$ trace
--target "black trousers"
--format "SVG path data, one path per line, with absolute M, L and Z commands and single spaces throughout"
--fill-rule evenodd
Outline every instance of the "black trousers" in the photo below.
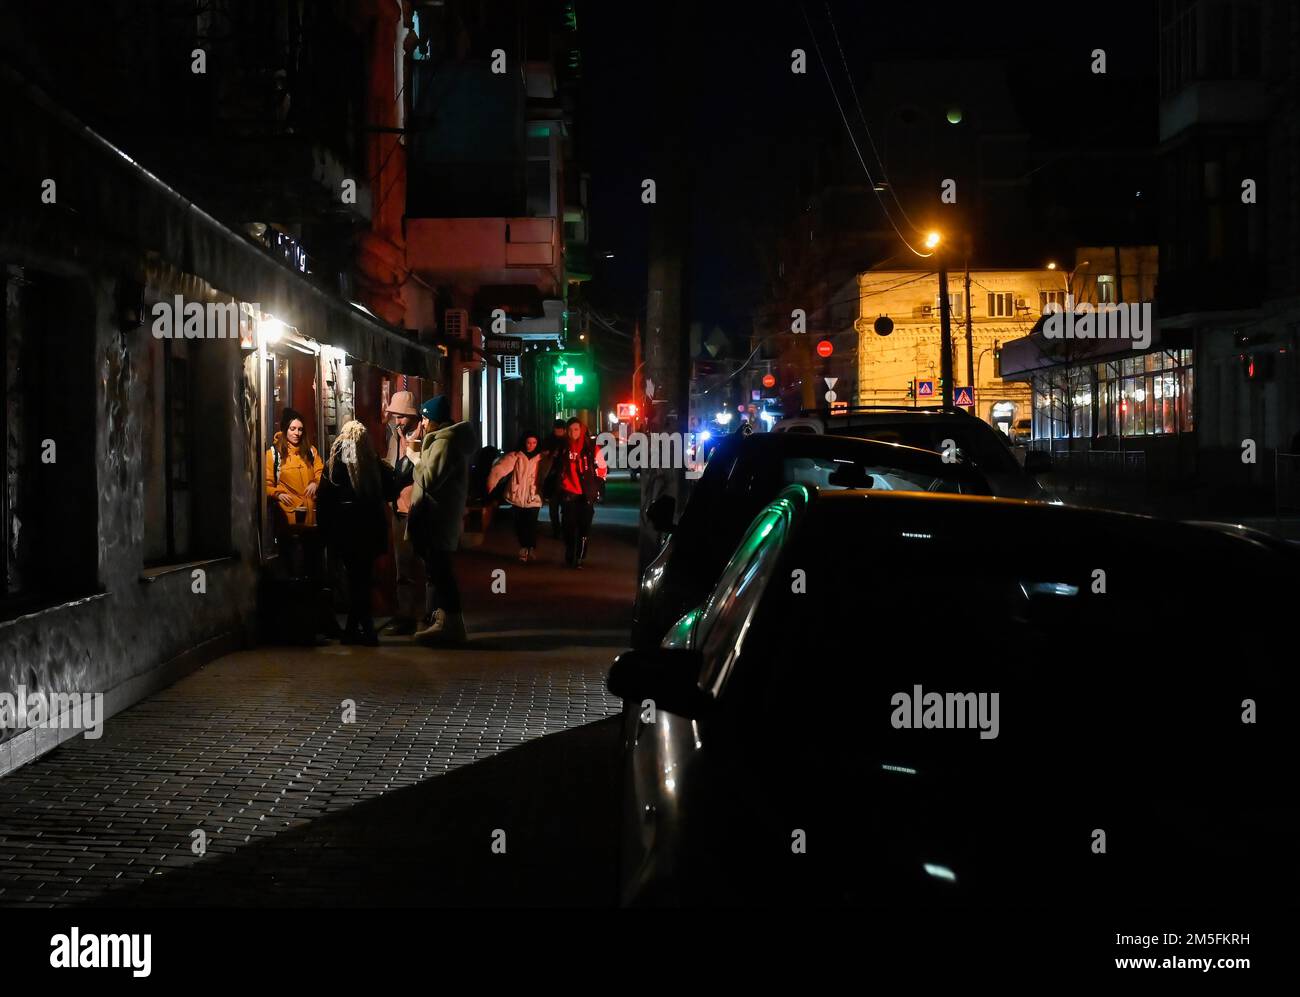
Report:
M 426 570 L 426 617 L 431 617 L 435 610 L 440 608 L 449 614 L 457 614 L 461 612 L 461 597 L 452 566 L 452 552 L 439 550 L 426 550 L 421 554 Z
M 345 550 L 341 552 L 348 583 L 348 630 L 357 627 L 364 631 L 373 630 L 373 618 L 371 614 L 371 596 L 374 573 L 374 556 L 366 552 L 362 552 Z
M 587 538 L 594 513 L 593 505 L 584 496 L 565 492 L 561 497 L 561 520 L 566 549 L 566 562 L 571 564 L 575 562 L 582 543 Z
M 516 506 L 513 509 L 513 516 L 515 531 L 520 547 L 533 548 L 537 547 L 537 531 L 540 508 L 527 508 Z
M 561 503 L 560 496 L 557 494 L 548 501 L 549 516 L 552 534 L 558 537 L 561 533 L 561 520 L 560 513 Z

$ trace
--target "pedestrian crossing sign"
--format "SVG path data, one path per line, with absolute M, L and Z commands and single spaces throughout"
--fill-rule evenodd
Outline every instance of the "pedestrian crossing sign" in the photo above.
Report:
M 917 397 L 933 397 L 934 393 L 934 380 L 917 380 Z
M 973 389 L 969 387 L 959 387 L 954 389 L 954 405 L 960 407 L 974 407 Z

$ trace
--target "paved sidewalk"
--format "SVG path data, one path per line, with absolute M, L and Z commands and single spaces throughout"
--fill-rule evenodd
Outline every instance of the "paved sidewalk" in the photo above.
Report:
M 612 897 L 617 725 L 606 721 L 620 706 L 602 687 L 608 664 L 627 641 L 636 553 L 632 532 L 598 524 L 588 570 L 564 569 L 552 540 L 542 547 L 543 563 L 517 563 L 506 516 L 483 545 L 457 561 L 473 640 L 467 649 L 432 651 L 395 639 L 376 649 L 336 646 L 311 649 L 263 648 L 224 657 L 111 720 L 98 742 L 76 738 L 0 781 L 0 905 L 84 903 L 602 903 Z M 507 857 L 491 866 L 478 866 L 495 828 L 507 831 Z M 351 873 L 347 889 L 321 849 L 322 841 Z M 507 593 L 491 593 L 492 570 L 506 568 Z M 206 856 L 194 855 L 195 830 L 206 835 Z M 355 702 L 356 722 L 343 723 L 343 701 Z

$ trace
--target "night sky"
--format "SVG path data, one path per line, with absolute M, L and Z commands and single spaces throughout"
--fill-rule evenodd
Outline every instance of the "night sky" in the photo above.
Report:
M 803 12 L 813 24 L 842 96 L 849 99 L 824 2 L 753 5 L 727 3 L 677 4 L 678 13 L 664 15 L 683 33 L 676 41 L 693 54 L 689 59 L 655 50 L 650 15 L 645 7 L 602 3 L 579 8 L 585 70 L 579 120 L 580 155 L 591 174 L 591 227 L 598 300 L 626 317 L 644 314 L 649 209 L 640 203 L 640 181 L 648 175 L 657 137 L 654 118 L 667 94 L 668 73 L 685 73 L 693 100 L 681 108 L 695 199 L 688 291 L 693 319 L 743 334 L 759 291 L 758 257 L 780 215 L 794 209 L 794 185 L 801 159 L 830 139 L 843 148 L 843 126 L 809 36 Z M 1106 1 L 1081 10 L 1060 4 L 1006 5 L 833 3 L 828 6 L 861 95 L 869 83 L 874 59 L 1003 59 L 1022 120 L 1032 133 L 1036 167 L 1111 141 L 1156 143 L 1156 4 Z M 1108 73 L 1104 80 L 1089 73 L 1089 53 L 1099 46 L 1107 51 Z M 808 75 L 790 73 L 790 51 L 799 46 L 808 51 Z

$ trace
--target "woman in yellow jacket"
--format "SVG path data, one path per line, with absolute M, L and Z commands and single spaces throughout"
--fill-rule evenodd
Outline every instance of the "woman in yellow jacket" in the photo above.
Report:
M 305 507 L 306 511 L 301 523 L 310 526 L 316 525 L 316 496 L 323 472 L 323 463 L 318 453 L 305 438 L 305 424 L 301 415 L 292 409 L 285 409 L 280 422 L 280 431 L 275 435 L 272 446 L 267 452 L 264 465 L 266 496 L 277 501 L 289 522 L 297 522 L 295 510 Z

